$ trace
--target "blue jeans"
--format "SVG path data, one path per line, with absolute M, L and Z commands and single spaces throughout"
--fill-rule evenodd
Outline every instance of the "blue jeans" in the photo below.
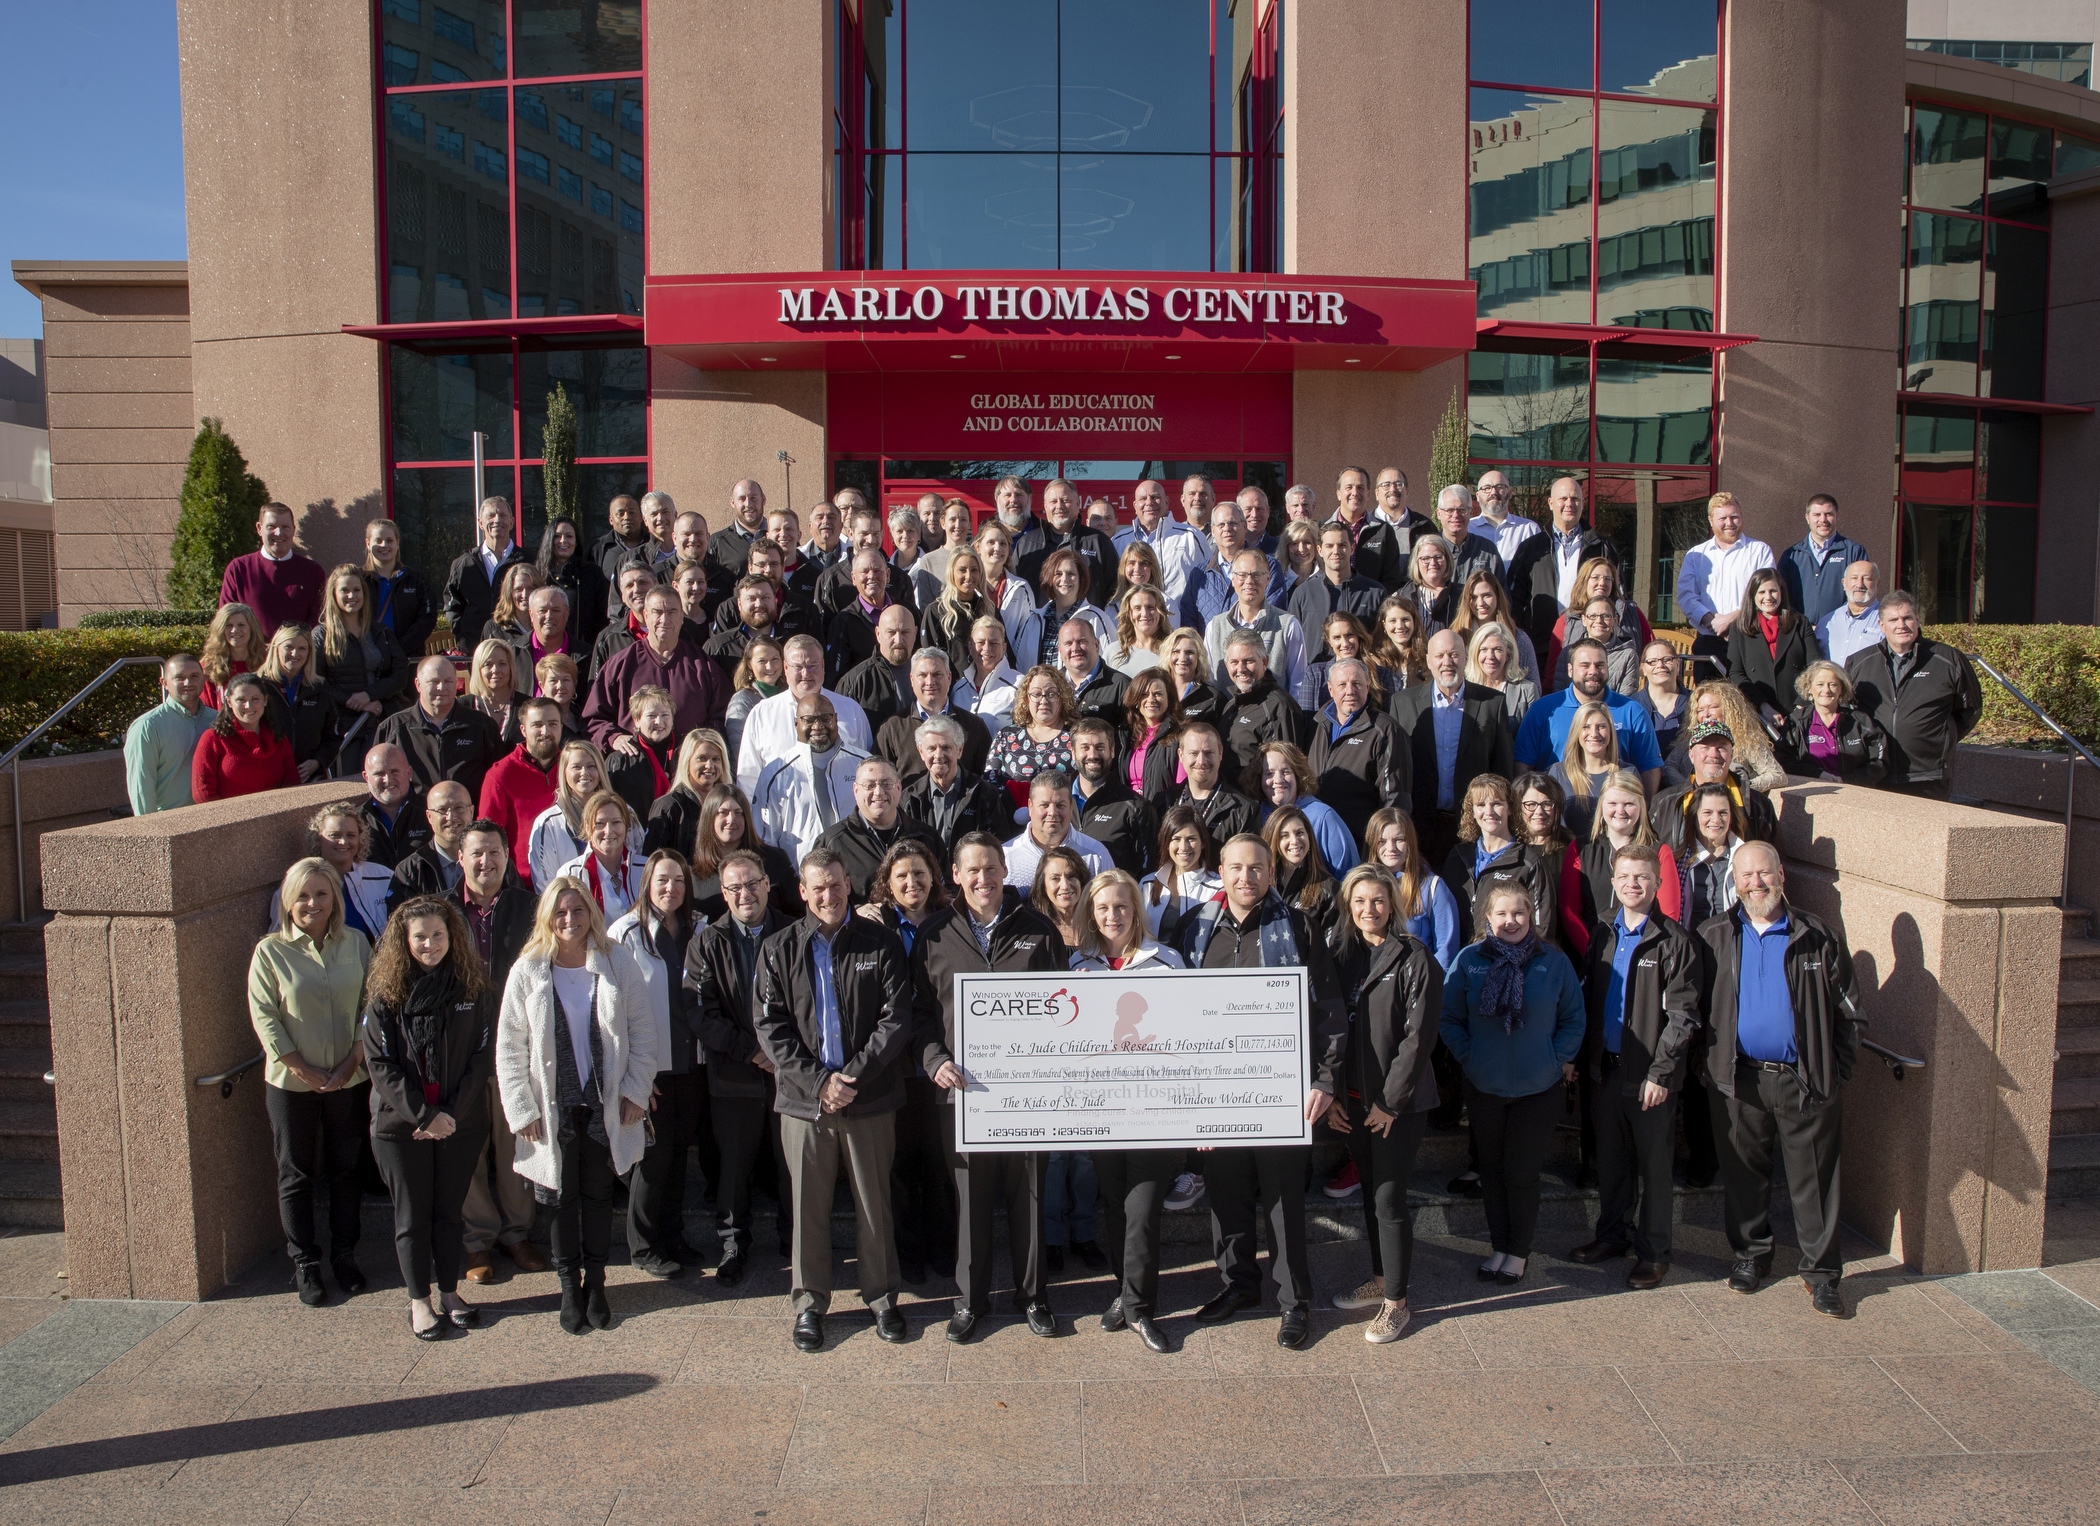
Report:
M 1043 1210 L 1045 1245 L 1058 1247 L 1096 1240 L 1098 1222 L 1098 1183 L 1094 1161 L 1090 1153 L 1050 1153 L 1046 1158 Z

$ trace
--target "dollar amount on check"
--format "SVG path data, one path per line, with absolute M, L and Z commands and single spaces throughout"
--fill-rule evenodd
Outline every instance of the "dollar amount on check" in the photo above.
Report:
M 1307 1143 L 1311 1132 L 1302 1112 L 1309 1079 L 1307 988 L 1302 969 L 1121 973 L 957 976 L 957 1057 L 970 1079 L 956 1110 L 957 1146 L 966 1151 L 1095 1149 Z

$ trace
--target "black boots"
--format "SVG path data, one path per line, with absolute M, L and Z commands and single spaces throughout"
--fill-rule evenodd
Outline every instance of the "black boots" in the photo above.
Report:
M 605 1268 L 601 1265 L 588 1268 L 584 1275 L 587 1320 L 592 1328 L 602 1330 L 609 1328 L 613 1322 L 612 1313 L 605 1292 Z
M 561 1289 L 561 1301 L 559 1319 L 562 1328 L 573 1336 L 585 1333 L 586 1323 L 585 1274 L 580 1268 L 565 1267 L 558 1270 Z

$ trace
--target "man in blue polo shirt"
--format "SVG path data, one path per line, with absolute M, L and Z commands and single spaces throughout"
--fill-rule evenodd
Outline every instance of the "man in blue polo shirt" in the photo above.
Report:
M 1784 867 L 1776 846 L 1756 841 L 1739 847 L 1731 867 L 1739 905 L 1698 929 L 1708 949 L 1708 1084 L 1726 1100 L 1714 1127 L 1722 1164 L 1726 1230 L 1736 1259 L 1728 1282 L 1732 1290 L 1751 1294 L 1772 1269 L 1774 1243 L 1769 1208 L 1774 1150 L 1783 1157 L 1799 1245 L 1799 1271 L 1817 1312 L 1844 1319 L 1839 1221 L 1840 1089 L 1852 1071 L 1865 1022 L 1848 946 L 1840 928 L 1786 902 Z
M 1621 766 L 1638 770 L 1651 797 L 1660 782 L 1662 759 L 1647 710 L 1634 698 L 1618 694 L 1609 688 L 1607 655 L 1601 643 L 1586 638 L 1573 644 L 1568 653 L 1569 686 L 1531 704 L 1519 729 L 1514 750 L 1518 764 L 1543 771 L 1561 760 L 1572 718 L 1583 704 L 1598 700 L 1609 707 L 1617 736 Z

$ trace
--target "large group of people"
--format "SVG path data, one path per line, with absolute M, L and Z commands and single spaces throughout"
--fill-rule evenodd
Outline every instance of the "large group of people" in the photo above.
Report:
M 134 809 L 143 814 L 295 783 L 361 760 L 362 797 L 318 812 L 250 968 L 289 1253 L 306 1303 L 359 1291 L 356 1203 L 367 1143 L 391 1198 L 414 1335 L 435 1340 L 478 1319 L 459 1288 L 550 1265 L 532 1230 L 545 1222 L 567 1331 L 605 1328 L 614 1212 L 641 1271 L 740 1285 L 757 1255 L 754 1193 L 772 1196 L 800 1349 L 821 1349 L 832 1295 L 831 1203 L 843 1177 L 857 1210 L 860 1293 L 884 1341 L 908 1340 L 899 1287 L 954 1279 L 950 1340 L 970 1341 L 992 1309 L 994 1221 L 1004 1210 L 1017 1307 L 1037 1334 L 1057 1332 L 1050 1290 L 1069 1257 L 1116 1280 L 1103 1325 L 1169 1350 L 1156 1309 L 1162 1212 L 1207 1204 L 1220 1286 L 1194 1318 L 1219 1323 L 1262 1302 L 1256 1219 L 1265 1218 L 1284 1347 L 1305 1345 L 1315 1296 L 1305 1250 L 1311 1146 L 974 1154 L 956 1148 L 956 974 L 1304 967 L 1316 1140 L 1341 1146 L 1331 1196 L 1362 1196 L 1369 1276 L 1328 1296 L 1382 1344 L 1409 1326 L 1410 1180 L 1425 1130 L 1465 1130 L 1470 1164 L 1448 1187 L 1483 1201 L 1489 1283 L 1526 1278 L 1553 1133 L 1572 1104 L 1599 1213 L 1576 1262 L 1632 1257 L 1629 1287 L 1653 1288 L 1669 1273 L 1679 1128 L 1692 1184 L 1722 1183 L 1734 1289 L 1751 1292 L 1772 1272 L 1771 1175 L 1781 1156 L 1813 1308 L 1839 1317 L 1838 1122 L 1864 1019 L 1843 929 L 1789 902 L 1771 791 L 1792 773 L 1938 796 L 1981 705 L 1975 677 L 1813 498 L 1804 539 L 1775 558 L 1725 492 L 1709 503 L 1712 538 L 1683 555 L 1676 602 L 1694 628 L 1689 657 L 1649 628 L 1618 548 L 1589 525 L 1579 479 L 1551 484 L 1546 524 L 1518 515 L 1502 472 L 1437 492 L 1434 520 L 1409 509 L 1405 472 L 1347 468 L 1323 520 L 1312 488 L 1218 499 L 1208 478 L 1139 484 L 1128 524 L 1066 483 L 999 482 L 987 518 L 935 493 L 885 514 L 850 488 L 801 517 L 739 481 L 720 530 L 661 492 L 613 499 L 602 536 L 557 518 L 528 557 L 494 497 L 434 598 L 385 520 L 367 527 L 365 562 L 325 570 L 295 552 L 288 509 L 267 506 L 199 655 L 173 657 L 125 746 Z M 686 1237 L 691 1161 L 708 1179 L 718 1254 Z M 462 662 L 425 651 L 442 610 Z

